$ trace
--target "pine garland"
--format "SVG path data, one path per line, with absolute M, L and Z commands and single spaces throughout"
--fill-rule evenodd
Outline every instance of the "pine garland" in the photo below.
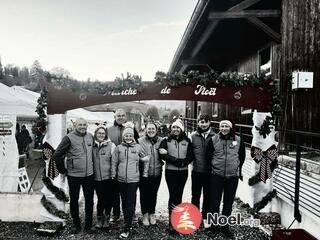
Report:
M 259 75 L 246 73 L 247 74 L 241 74 L 237 72 L 226 72 L 220 73 L 213 70 L 212 71 L 203 73 L 201 75 L 199 71 L 190 71 L 185 74 L 181 74 L 175 73 L 171 74 L 159 71 L 156 72 L 155 78 L 155 82 L 163 86 L 176 87 L 182 85 L 195 85 L 199 84 L 204 85 L 213 84 L 219 87 L 231 86 L 238 87 L 247 86 L 258 87 L 266 90 L 271 92 L 272 96 L 270 104 L 271 108 L 271 114 L 273 119 L 280 114 L 281 110 L 281 103 L 278 91 L 271 78 L 267 76 L 263 73 Z
M 47 200 L 45 196 L 44 195 L 41 199 L 41 203 L 43 206 L 49 213 L 62 219 L 68 219 L 69 215 L 70 214 L 68 214 L 63 211 L 57 209 L 51 202 Z
M 258 212 L 266 206 L 273 198 L 277 196 L 277 192 L 274 188 L 274 190 L 270 192 L 265 196 L 262 199 L 262 200 L 254 204 L 254 206 L 252 210 L 254 210 L 252 211 L 256 213 Z
M 69 200 L 69 198 L 61 188 L 59 189 L 58 187 L 54 186 L 52 182 L 49 177 L 43 176 L 42 180 L 44 184 L 47 188 L 49 190 L 54 194 L 57 199 L 64 202 L 68 202 Z
M 253 176 L 254 177 L 249 178 L 248 183 L 249 186 L 252 186 L 260 182 L 261 182 L 260 175 L 260 173 L 257 174 Z
M 257 173 L 257 174 L 253 176 L 250 179 L 249 177 L 248 184 L 250 186 L 252 186 L 260 182 L 261 182 L 260 175 L 260 173 Z M 271 165 L 271 171 L 273 172 L 276 167 L 277 169 L 278 163 L 278 161 L 276 160 L 272 162 Z

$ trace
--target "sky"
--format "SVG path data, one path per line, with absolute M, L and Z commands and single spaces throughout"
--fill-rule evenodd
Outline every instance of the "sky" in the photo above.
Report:
M 13 64 L 20 67 L 29 66 L 37 59 L 46 71 L 56 67 L 61 67 L 69 71 L 73 77 L 79 80 L 88 80 L 113 81 L 116 77 L 127 72 L 142 76 L 142 81 L 152 81 L 157 70 L 168 72 L 170 64 L 198 0 L 76 0 L 0 0 L 0 27 L 1 31 L 0 44 L 0 54 L 2 65 Z

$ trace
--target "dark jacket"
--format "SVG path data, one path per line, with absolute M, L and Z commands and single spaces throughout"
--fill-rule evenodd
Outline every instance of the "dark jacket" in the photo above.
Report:
M 162 169 L 163 163 L 160 159 L 158 149 L 159 151 L 160 142 L 161 144 L 162 138 L 158 136 L 155 142 L 150 141 L 150 139 L 146 136 L 143 137 L 139 138 L 139 140 L 138 141 L 141 146 L 145 152 L 146 154 L 150 156 L 149 163 L 148 177 L 157 177 L 161 175 L 162 173 Z
M 169 136 L 164 138 L 161 143 L 159 149 L 163 148 L 163 149 L 167 150 L 167 154 L 160 154 L 162 160 L 166 161 L 166 169 L 175 170 L 187 170 L 188 168 L 188 164 L 192 162 L 194 157 L 193 154 L 192 145 L 190 139 L 186 137 L 186 136 L 183 132 L 177 139 L 170 135 Z
M 207 150 L 206 155 L 211 164 L 211 173 L 215 175 L 220 175 L 218 176 L 226 177 L 241 176 L 241 169 L 245 159 L 245 146 L 238 136 L 235 136 L 235 141 L 228 135 L 224 136 L 220 133 L 211 138 Z
M 68 176 L 78 177 L 82 177 L 89 176 L 93 175 L 93 161 L 92 157 L 93 137 L 90 133 L 86 133 L 84 136 L 75 131 L 73 131 L 63 138 L 53 155 L 53 159 L 55 160 L 58 170 L 61 174 L 67 173 Z M 66 163 L 66 168 L 64 161 L 65 157 L 67 158 Z
M 206 150 L 208 146 L 210 140 L 215 134 L 214 132 L 211 128 L 205 139 L 204 138 L 202 134 L 197 131 L 193 132 L 190 137 L 191 139 L 193 150 L 194 156 L 193 167 L 193 171 L 201 173 L 206 173 L 210 172 L 210 160 L 206 160 Z
M 116 120 L 115 122 L 114 120 L 114 125 L 108 128 L 108 136 L 111 141 L 117 146 L 122 143 L 122 134 L 125 127 L 122 125 L 117 124 Z M 139 135 L 136 129 L 134 129 L 134 137 L 136 141 L 138 140 L 139 136 Z
M 94 143 L 93 148 L 93 152 L 94 172 L 94 180 L 96 181 L 100 181 L 108 179 L 112 178 L 111 177 L 111 162 L 112 154 L 116 147 L 114 143 L 112 143 L 109 139 L 101 143 L 95 142 Z
M 139 161 L 142 161 L 144 164 L 143 173 L 143 177 L 148 177 L 149 161 L 149 156 L 145 153 L 140 145 L 134 142 L 129 144 L 127 143 L 122 143 L 117 146 L 112 156 L 111 174 L 112 178 L 117 178 L 118 182 L 128 183 L 139 182 L 140 175 L 139 166 Z

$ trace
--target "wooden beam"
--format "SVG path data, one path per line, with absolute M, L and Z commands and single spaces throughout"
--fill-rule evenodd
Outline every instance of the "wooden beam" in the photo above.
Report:
M 280 43 L 281 41 L 281 35 L 275 31 L 267 25 L 257 18 L 255 17 L 249 17 L 251 18 L 246 18 L 247 21 L 254 25 L 259 29 L 264 32 L 272 38 L 275 42 Z
M 214 29 L 218 24 L 220 20 L 217 20 L 210 22 L 208 26 L 206 28 L 201 37 L 195 46 L 192 52 L 190 57 L 192 58 L 196 56 L 199 52 L 210 36 L 214 30 Z M 238 11 L 243 10 L 261 1 L 262 0 L 245 0 L 227 10 L 229 11 Z
M 209 15 L 208 20 L 210 21 L 218 19 L 229 19 L 240 18 L 257 17 L 259 18 L 264 17 L 268 17 L 277 18 L 281 16 L 280 11 L 278 10 L 246 10 L 242 11 L 235 11 L 215 12 L 210 12 Z
M 245 0 L 241 2 L 227 10 L 230 11 L 237 11 L 247 9 L 249 7 L 250 7 L 255 4 L 261 1 L 262 0 Z

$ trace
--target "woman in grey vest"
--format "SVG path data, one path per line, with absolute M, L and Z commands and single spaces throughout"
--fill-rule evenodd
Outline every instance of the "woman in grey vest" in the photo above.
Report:
M 241 178 L 241 168 L 245 159 L 245 148 L 244 143 L 240 141 L 240 137 L 234 135 L 234 128 L 232 123 L 228 120 L 222 120 L 219 126 L 220 131 L 218 135 L 213 136 L 209 142 L 206 155 L 211 162 L 210 191 L 210 205 L 211 213 L 215 214 L 219 214 L 219 210 L 221 199 L 223 193 L 223 206 L 222 215 L 227 217 L 231 215 L 232 208 L 238 184 L 238 179 Z M 229 238 L 233 238 L 233 234 L 230 230 L 228 224 L 219 229 L 217 226 L 210 226 L 213 233 L 220 231 Z
M 186 135 L 184 131 L 184 127 L 181 120 L 177 119 L 171 126 L 171 131 L 168 137 L 164 138 L 160 145 L 159 151 L 161 158 L 166 162 L 165 171 L 165 177 L 167 184 L 169 192 L 168 211 L 169 209 L 169 220 L 173 208 L 182 202 L 182 197 L 184 188 L 188 175 L 188 165 L 193 159 L 193 153 L 192 146 L 190 140 Z M 169 223 L 169 234 L 172 235 L 178 234 L 172 227 Z
M 134 212 L 136 196 L 136 193 L 140 179 L 139 162 L 142 161 L 144 166 L 142 175 L 146 177 L 148 176 L 149 162 L 149 156 L 145 153 L 140 145 L 135 142 L 134 137 L 134 130 L 131 128 L 125 128 L 123 131 L 123 142 L 117 146 L 112 156 L 111 174 L 112 178 L 116 178 L 118 182 L 121 196 L 122 205 L 122 209 L 124 216 L 125 224 L 124 231 L 120 234 L 119 238 L 123 238 L 122 239 L 130 237 L 131 232 L 132 228 L 132 223 Z
M 94 185 L 98 200 L 97 205 L 97 228 L 105 228 L 109 226 L 109 219 L 113 201 L 113 197 L 112 195 L 114 186 L 113 182 L 111 178 L 111 160 L 112 154 L 116 146 L 111 141 L 108 137 L 106 128 L 102 126 L 98 126 L 94 134 L 93 156 L 94 166 Z
M 143 223 L 145 226 L 152 225 L 156 224 L 155 212 L 155 208 L 157 199 L 157 193 L 161 182 L 162 170 L 163 162 L 160 160 L 158 151 L 162 138 L 158 136 L 158 126 L 154 123 L 151 122 L 146 125 L 146 135 L 138 139 L 139 143 L 148 156 L 150 156 L 149 163 L 148 177 L 147 178 L 140 176 L 140 183 L 139 187 L 140 191 L 140 197 L 141 211 L 143 215 Z

